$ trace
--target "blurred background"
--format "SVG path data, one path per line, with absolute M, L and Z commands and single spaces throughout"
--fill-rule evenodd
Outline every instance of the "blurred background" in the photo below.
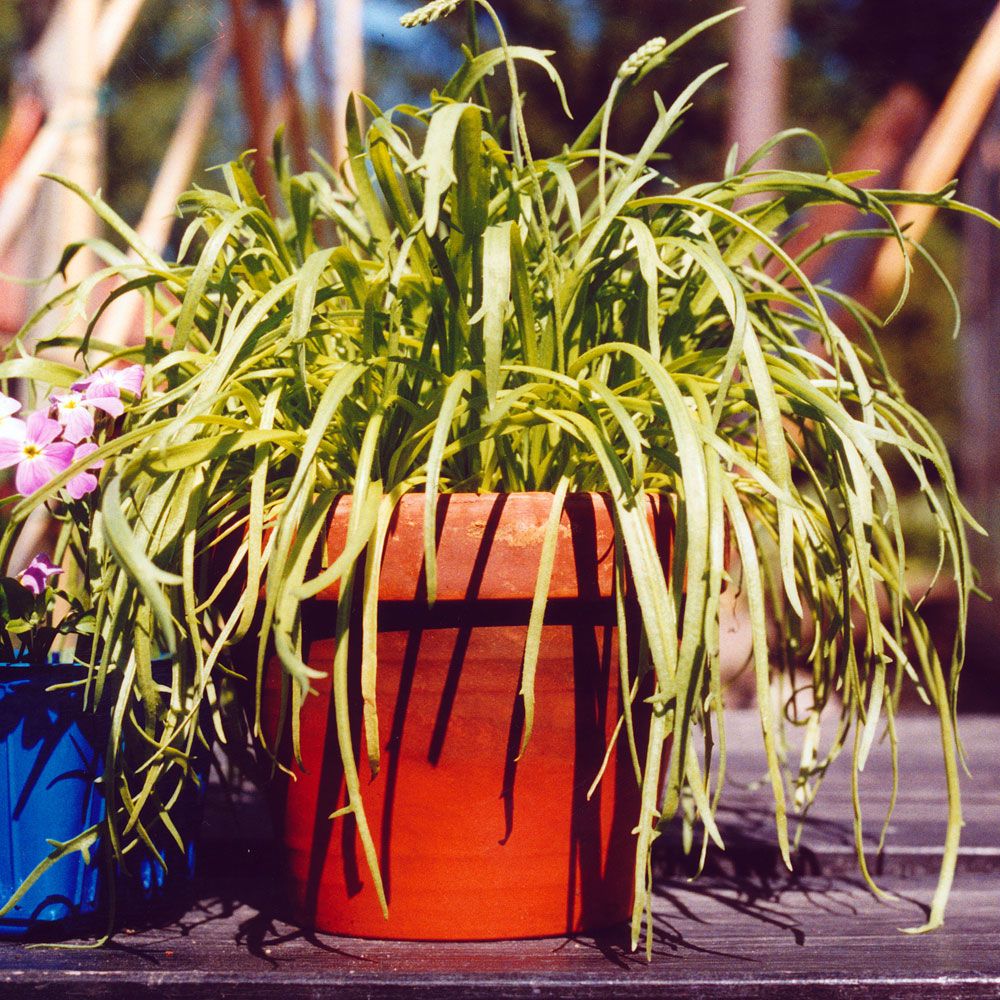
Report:
M 168 250 L 178 234 L 172 204 L 187 186 L 221 183 L 211 168 L 250 148 L 268 150 L 280 124 L 295 168 L 309 168 L 312 151 L 337 164 L 343 159 L 342 111 L 350 91 L 363 90 L 381 107 L 416 101 L 458 68 L 464 17 L 456 16 L 412 32 L 398 26 L 411 4 L 397 0 L 0 0 L 0 273 L 34 280 L 52 272 L 64 243 L 107 233 L 84 204 L 39 175 L 46 170 L 62 174 L 103 197 L 152 244 Z M 1000 214 L 1000 8 L 994 0 L 744 0 L 743 11 L 682 49 L 652 81 L 668 101 L 701 70 L 723 60 L 730 66 L 703 89 L 677 137 L 667 143 L 668 171 L 681 185 L 718 177 L 734 142 L 745 156 L 781 128 L 797 125 L 821 135 L 836 170 L 877 169 L 876 186 L 936 189 L 958 176 L 961 199 Z M 958 215 L 937 219 L 916 210 L 901 218 L 933 253 L 961 296 L 964 324 L 955 340 L 949 293 L 927 265 L 917 260 L 912 301 L 883 334 L 883 349 L 906 394 L 930 417 L 952 451 L 967 504 L 992 535 L 973 542 L 985 592 L 1000 595 L 1000 238 L 987 225 Z M 698 22 L 733 5 L 710 0 L 494 0 L 512 42 L 554 50 L 576 120 L 565 119 L 548 83 L 523 70 L 536 153 L 559 149 L 602 103 L 620 62 L 652 35 L 675 38 Z M 884 315 L 901 278 L 900 264 L 871 240 L 832 264 L 819 253 L 810 261 L 814 280 L 828 280 Z M 979 709 L 1000 708 L 1000 615 L 993 604 L 975 601 L 963 700 Z M 654 116 L 650 86 L 632 93 L 614 119 L 611 144 L 627 151 L 639 147 Z M 9 341 L 48 289 L 0 281 L 0 342 Z M 920 502 L 913 496 L 903 509 L 913 540 L 913 587 L 922 587 L 935 563 Z M 803 137 L 784 143 L 768 163 L 825 170 L 814 143 Z M 946 585 L 937 587 L 926 607 L 943 647 L 949 644 L 954 598 Z M 811 216 L 803 246 L 822 233 L 863 222 L 830 210 Z M 276 198 L 261 155 L 257 181 L 269 198 Z M 77 278 L 94 262 L 81 255 L 73 264 Z

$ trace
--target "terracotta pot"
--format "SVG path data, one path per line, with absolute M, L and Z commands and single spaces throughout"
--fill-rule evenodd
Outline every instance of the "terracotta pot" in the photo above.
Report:
M 566 497 L 536 679 L 536 716 L 532 739 L 522 760 L 515 761 L 524 722 L 519 692 L 522 655 L 551 494 L 443 495 L 438 508 L 438 602 L 427 609 L 422 550 L 423 497 L 404 497 L 390 528 L 381 572 L 377 693 L 382 756 L 381 771 L 373 780 L 359 750 L 363 798 L 379 858 L 389 905 L 388 921 L 380 910 L 352 819 L 326 818 L 347 802 L 328 681 L 320 683 L 301 711 L 303 769 L 296 768 L 296 781 L 277 780 L 274 799 L 296 918 L 323 931 L 365 937 L 435 940 L 488 939 L 557 935 L 614 925 L 630 915 L 639 791 L 623 737 L 592 799 L 586 797 L 620 714 L 617 645 L 613 599 L 613 527 L 609 499 L 592 493 Z M 307 609 L 310 666 L 331 670 L 334 587 Z M 272 661 L 266 681 L 263 710 L 269 738 L 276 740 L 283 671 Z M 651 500 L 649 514 L 664 561 L 668 558 L 674 525 L 668 504 Z M 334 509 L 328 544 L 331 557 L 342 551 L 350 506 L 347 498 Z M 643 745 L 648 721 L 640 704 L 634 711 Z M 352 691 L 352 718 L 360 721 L 360 692 Z M 352 666 L 358 662 L 358 629 L 352 629 Z M 627 596 L 629 616 L 637 619 L 633 599 Z

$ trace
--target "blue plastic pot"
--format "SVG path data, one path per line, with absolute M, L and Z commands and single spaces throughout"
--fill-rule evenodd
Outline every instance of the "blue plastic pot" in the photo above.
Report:
M 103 800 L 95 782 L 101 772 L 99 717 L 83 712 L 81 690 L 46 691 L 59 677 L 57 665 L 40 668 L 22 664 L 0 664 L 0 906 L 52 850 L 49 840 L 67 841 L 97 823 L 103 815 Z M 80 853 L 73 853 L 48 870 L 9 913 L 0 919 L 0 936 L 19 936 L 42 925 L 61 924 L 93 913 L 99 905 L 99 868 L 92 856 L 89 865 Z
M 84 712 L 82 688 L 47 690 L 52 684 L 71 678 L 70 668 L 59 663 L 40 667 L 19 663 L 0 663 L 0 906 L 5 902 L 52 849 L 50 841 L 68 841 L 101 820 L 104 814 L 104 801 L 97 780 L 103 769 L 102 747 L 107 743 L 107 714 Z M 99 844 L 94 845 L 88 862 L 78 851 L 64 858 L 45 872 L 11 911 L 0 919 L 0 938 L 65 934 L 95 915 L 106 899 L 106 876 L 101 864 Z M 183 849 L 165 835 L 155 843 L 167 867 L 145 850 L 126 860 L 127 870 L 117 873 L 119 908 L 126 911 L 161 900 L 167 891 L 190 879 L 194 871 L 196 833 L 201 821 L 204 780 L 200 787 L 189 786 L 172 814 L 185 845 Z M 207 759 L 198 770 L 203 779 L 207 774 Z

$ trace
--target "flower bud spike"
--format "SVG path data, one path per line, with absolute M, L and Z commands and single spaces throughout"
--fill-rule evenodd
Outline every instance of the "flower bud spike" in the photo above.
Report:
M 621 65 L 617 74 L 618 79 L 626 79 L 636 74 L 655 56 L 666 48 L 666 39 L 658 36 L 646 42 L 628 57 Z
M 453 13 L 459 5 L 460 0 L 434 0 L 419 8 L 404 15 L 400 19 L 400 24 L 406 28 L 410 28 L 428 24 Z

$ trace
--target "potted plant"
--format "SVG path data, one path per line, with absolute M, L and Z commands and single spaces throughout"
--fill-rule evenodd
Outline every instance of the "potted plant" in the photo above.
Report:
M 179 207 L 191 219 L 174 262 L 153 253 L 104 203 L 80 191 L 134 253 L 106 252 L 121 289 L 146 298 L 147 341 L 128 356 L 144 358 L 148 388 L 102 475 L 100 544 L 89 576 L 103 585 L 95 604 L 98 677 L 118 677 L 119 707 L 142 695 L 150 726 L 144 751 L 114 758 L 123 830 L 142 819 L 146 792 L 170 811 L 159 781 L 198 744 L 202 704 L 220 705 L 220 685 L 240 672 L 251 678 L 253 729 L 283 769 L 276 793 L 299 915 L 330 931 L 421 937 L 556 933 L 630 915 L 636 945 L 651 901 L 651 846 L 665 824 L 680 819 L 692 841 L 723 843 L 713 817 L 725 778 L 718 602 L 730 576 L 748 595 L 763 752 L 773 789 L 778 844 L 790 864 L 789 808 L 806 809 L 829 762 L 849 744 L 856 774 L 886 721 L 894 755 L 893 713 L 902 686 L 916 683 L 939 712 L 950 812 L 940 880 L 926 928 L 942 922 L 961 826 L 953 706 L 962 643 L 947 674 L 904 583 L 905 545 L 885 453 L 906 464 L 923 490 L 960 595 L 960 634 L 972 584 L 962 508 L 945 448 L 886 371 L 877 345 L 878 319 L 833 289 L 811 284 L 783 242 L 797 211 L 834 200 L 870 215 L 906 251 L 890 207 L 913 199 L 970 212 L 948 190 L 926 195 L 858 188 L 827 165 L 813 173 L 758 167 L 786 132 L 716 179 L 679 191 L 656 156 L 713 67 L 656 112 L 646 143 L 631 156 L 608 150 L 615 104 L 715 17 L 671 43 L 655 38 L 622 64 L 605 105 L 572 146 L 542 160 L 532 155 L 517 69 L 524 60 L 543 67 L 564 104 L 561 81 L 543 51 L 508 44 L 492 6 L 478 0 L 501 44 L 480 52 L 474 31 L 461 69 L 425 106 L 383 111 L 363 98 L 348 106 L 349 166 L 290 175 L 278 140 L 272 155 L 285 211 L 276 215 L 256 189 L 243 159 L 222 168 L 225 191 L 192 190 Z M 786 773 L 770 695 L 769 617 L 810 673 L 803 758 Z M 154 643 L 176 651 L 170 692 L 144 684 Z M 413 27 L 453 13 L 459 0 L 436 0 L 403 19 Z M 494 111 L 481 84 L 496 71 L 506 76 L 510 103 Z M 555 906 L 535 913 L 530 896 L 559 869 Z M 833 306 L 854 318 L 865 340 L 855 345 L 831 317 Z M 840 701 L 835 733 L 821 732 L 820 712 Z M 880 593 L 892 608 L 888 625 L 879 618 Z
M 76 624 L 73 611 L 64 617 L 57 628 L 47 625 L 56 596 L 51 579 L 61 571 L 44 555 L 37 555 L 18 576 L 1 579 L 3 633 L 0 637 L 0 769 L 4 776 L 0 798 L 0 827 L 3 831 L 4 863 L 0 868 L 0 894 L 6 902 L 52 850 L 51 842 L 77 842 L 79 850 L 33 883 L 0 918 L 0 937 L 21 936 L 38 929 L 66 925 L 95 911 L 98 905 L 98 866 L 91 856 L 99 814 L 97 732 L 92 720 L 81 709 L 80 673 L 67 664 L 50 658 L 50 646 L 58 631 L 71 634 Z
M 41 368 L 73 381 L 65 390 L 43 396 L 41 405 L 23 420 L 20 401 L 0 394 L 0 468 L 14 469 L 14 492 L 4 502 L 15 509 L 3 538 L 3 562 L 24 560 L 24 545 L 39 527 L 33 523 L 26 536 L 18 533 L 28 520 L 21 515 L 44 500 L 53 522 L 41 535 L 55 535 L 56 560 L 41 552 L 14 576 L 0 579 L 0 767 L 0 817 L 4 846 L 0 877 L 0 937 L 75 933 L 104 906 L 113 918 L 119 887 L 129 896 L 149 899 L 164 885 L 167 859 L 190 872 L 191 822 L 181 822 L 177 846 L 170 845 L 159 828 L 116 858 L 107 830 L 103 774 L 106 763 L 104 746 L 118 748 L 123 725 L 110 717 L 103 678 L 85 668 L 94 653 L 94 591 L 89 574 L 99 531 L 96 476 L 115 437 L 116 421 L 141 392 L 143 366 L 99 370 L 89 376 L 42 361 Z M 153 662 L 154 677 L 162 683 L 165 663 Z

